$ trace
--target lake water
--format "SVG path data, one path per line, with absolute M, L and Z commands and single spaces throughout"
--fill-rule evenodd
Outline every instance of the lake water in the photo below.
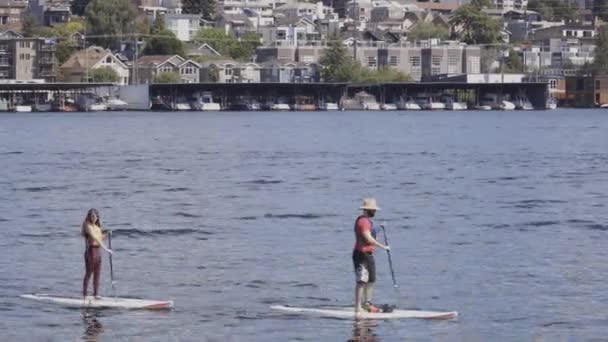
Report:
M 608 112 L 603 110 L 561 110 L 522 112 L 481 112 L 197 113 L 110 113 L 4 114 L 0 116 L 0 324 L 1 341 L 115 341 L 364 341 L 605 341 L 608 322 L 608 211 Z M 352 269 L 353 223 L 363 196 L 375 196 L 382 208 L 375 221 L 386 223 L 399 290 L 393 289 L 385 253 L 377 251 L 378 277 L 374 301 L 427 310 L 458 310 L 461 317 L 452 321 L 399 320 L 355 323 L 351 321 L 286 315 L 268 310 L 275 303 L 301 306 L 352 305 L 354 280 Z M 83 242 L 78 228 L 90 206 L 98 208 L 105 226 L 114 230 L 116 292 L 119 296 L 175 300 L 173 312 L 79 311 L 17 299 L 18 294 L 35 292 L 78 296 L 83 274 Z M 107 259 L 104 254 L 102 293 L 112 296 Z

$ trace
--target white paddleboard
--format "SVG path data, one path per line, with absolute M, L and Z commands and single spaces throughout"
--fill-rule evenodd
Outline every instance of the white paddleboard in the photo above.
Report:
M 312 308 L 294 307 L 279 305 L 275 305 L 270 308 L 290 314 L 313 315 L 324 317 L 347 319 L 394 319 L 416 318 L 425 319 L 455 319 L 458 315 L 457 311 L 447 312 L 440 312 L 413 310 L 393 310 L 392 312 L 382 313 L 378 313 L 360 312 L 356 315 L 353 307 L 345 308 L 336 307 L 332 308 Z
M 162 301 L 146 300 L 126 298 L 101 297 L 99 300 L 92 297 L 81 298 L 56 296 L 45 294 L 25 294 L 20 296 L 21 298 L 50 303 L 68 307 L 83 308 L 104 308 L 127 309 L 146 309 L 150 310 L 159 309 L 169 309 L 173 307 L 173 301 Z

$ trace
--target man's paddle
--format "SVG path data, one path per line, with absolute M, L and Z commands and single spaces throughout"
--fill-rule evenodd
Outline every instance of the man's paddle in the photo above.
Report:
M 111 280 L 111 284 L 114 296 L 115 298 L 116 296 L 115 283 L 113 271 L 113 263 L 112 254 L 109 254 L 110 272 Z M 112 230 L 109 231 L 108 240 L 108 247 L 111 251 L 112 249 Z
M 388 260 L 392 278 L 393 285 L 394 289 L 399 287 L 396 281 L 392 261 L 390 250 L 387 250 Z M 384 224 L 381 224 L 380 226 L 383 232 L 384 237 L 385 245 L 390 246 L 388 242 L 388 240 Z

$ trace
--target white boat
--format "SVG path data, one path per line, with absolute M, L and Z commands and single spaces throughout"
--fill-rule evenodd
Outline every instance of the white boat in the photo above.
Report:
M 421 108 L 419 104 L 411 97 L 408 97 L 408 98 L 404 100 L 405 99 L 401 98 L 400 103 L 401 105 L 399 106 L 403 109 L 408 110 L 421 110 Z
M 534 108 L 532 104 L 527 97 L 528 96 L 522 95 L 518 95 L 520 96 L 517 96 L 514 102 L 516 110 L 533 110 Z
M 208 92 L 204 92 L 196 96 L 195 100 L 192 104 L 192 108 L 196 110 L 203 111 L 221 111 L 221 106 L 219 103 L 215 102 L 213 98 L 212 93 Z
M 480 106 L 489 106 L 495 110 L 515 110 L 515 104 L 500 98 L 497 94 L 488 93 L 483 96 L 480 100 Z
M 122 110 L 126 110 L 128 107 L 128 103 L 118 98 L 110 98 L 105 101 L 106 107 L 107 105 L 107 110 L 116 111 Z
M 48 112 L 52 111 L 52 104 L 50 103 L 36 103 L 33 109 L 37 112 Z
M 477 110 L 489 111 L 492 110 L 492 107 L 488 105 L 480 105 L 482 104 L 474 106 L 474 109 Z
M 558 107 L 556 99 L 552 97 L 549 97 L 546 104 L 546 109 L 556 109 Z
M 32 106 L 28 105 L 15 105 L 14 107 L 14 111 L 17 112 L 32 112 Z
M 445 104 L 445 109 L 450 110 L 467 110 L 468 106 L 466 102 L 461 101 L 457 101 L 450 95 L 442 95 L 440 99 L 441 102 Z
M 398 106 L 396 104 L 392 103 L 385 103 L 381 105 L 381 109 L 384 110 L 389 111 L 393 111 L 398 109 Z
M 415 100 L 422 109 L 427 110 L 442 110 L 446 108 L 445 104 L 437 100 L 437 98 L 431 95 L 422 93 L 423 94 L 416 95 Z
M 315 308 L 295 307 L 279 305 L 273 305 L 270 309 L 283 312 L 286 314 L 301 315 L 308 315 L 338 319 L 376 319 L 380 320 L 393 319 L 404 319 L 408 318 L 429 319 L 454 319 L 458 317 L 458 312 L 454 311 L 442 312 L 415 310 L 394 310 L 391 312 L 373 313 L 365 312 L 360 312 L 356 313 L 353 307 L 333 307 Z
M 273 111 L 289 111 L 292 109 L 290 105 L 288 103 L 287 99 L 281 97 L 279 98 L 278 98 L 276 102 L 271 104 L 270 109 Z
M 353 99 L 361 105 L 362 109 L 367 110 L 380 110 L 380 106 L 376 100 L 376 97 L 373 95 L 363 91 L 360 91 L 354 95 Z
M 9 102 L 4 98 L 0 98 L 0 112 L 5 111 L 9 111 Z
M 147 300 L 128 298 L 119 298 L 102 297 L 98 299 L 88 296 L 90 297 L 83 298 L 56 296 L 45 294 L 25 294 L 20 296 L 20 298 L 41 302 L 49 303 L 67 307 L 78 308 L 119 309 L 131 309 L 158 310 L 169 309 L 173 307 L 173 301 L 165 301 Z
M 108 109 L 107 105 L 104 103 L 93 103 L 89 105 L 89 107 L 88 111 L 107 111 Z
M 79 95 L 76 101 L 76 104 L 79 110 L 87 112 L 90 111 L 107 111 L 107 106 L 99 97 L 92 93 L 85 93 L 80 95 Z
M 329 102 L 324 102 L 326 103 L 322 104 L 320 108 L 325 111 L 339 111 L 340 109 L 337 103 Z
M 179 111 L 188 111 L 192 110 L 192 108 L 190 104 L 185 102 L 177 102 L 175 105 L 175 109 Z

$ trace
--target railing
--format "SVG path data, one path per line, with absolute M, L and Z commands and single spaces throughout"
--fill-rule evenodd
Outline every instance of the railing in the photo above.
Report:
M 41 51 L 56 51 L 56 46 L 54 45 L 41 45 L 40 48 Z
M 39 58 L 38 63 L 41 64 L 54 64 L 54 60 L 51 58 Z

